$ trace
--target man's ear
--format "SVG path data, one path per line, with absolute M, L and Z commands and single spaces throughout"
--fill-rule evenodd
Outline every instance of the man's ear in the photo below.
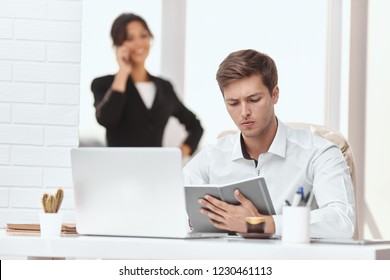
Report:
M 279 90 L 278 86 L 277 87 L 276 85 L 272 91 L 271 98 L 272 96 L 273 104 L 277 104 L 279 96 Z

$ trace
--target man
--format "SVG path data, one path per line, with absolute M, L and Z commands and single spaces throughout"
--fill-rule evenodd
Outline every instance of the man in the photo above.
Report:
M 205 148 L 184 167 L 185 184 L 221 184 L 261 176 L 265 178 L 277 215 L 266 216 L 265 232 L 280 235 L 282 230 L 281 215 L 286 199 L 292 199 L 298 188 L 302 186 L 305 192 L 313 191 L 318 208 L 311 211 L 310 220 L 311 236 L 349 238 L 353 237 L 355 216 L 353 189 L 348 167 L 340 150 L 332 143 L 303 130 L 295 130 L 286 126 L 275 116 L 274 105 L 278 102 L 279 94 L 277 69 L 275 63 L 268 55 L 252 50 L 241 50 L 230 54 L 220 65 L 216 77 L 223 96 L 227 110 L 241 133 L 228 135 L 218 140 L 216 144 Z M 231 205 L 208 195 L 198 200 L 203 207 L 201 211 L 216 228 L 236 232 L 246 232 L 245 216 L 263 216 L 250 201 L 236 190 L 234 194 L 240 205 Z

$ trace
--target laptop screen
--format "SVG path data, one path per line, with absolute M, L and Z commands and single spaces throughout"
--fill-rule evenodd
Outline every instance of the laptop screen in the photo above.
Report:
M 100 235 L 159 237 L 185 237 L 189 231 L 188 220 L 185 208 L 185 201 L 183 184 L 181 151 L 177 148 L 76 148 L 71 151 L 72 172 L 74 188 L 77 230 L 80 234 Z

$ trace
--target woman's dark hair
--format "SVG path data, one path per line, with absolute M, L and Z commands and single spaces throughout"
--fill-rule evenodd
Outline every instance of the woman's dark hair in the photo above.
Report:
M 230 83 L 237 80 L 257 74 L 260 75 L 264 84 L 268 89 L 271 94 L 278 81 L 278 75 L 276 65 L 272 58 L 265 54 L 251 49 L 247 49 L 234 52 L 228 55 L 220 65 L 216 75 L 216 78 L 222 94 L 226 86 Z
M 153 35 L 150 30 L 145 20 L 141 17 L 135 14 L 131 13 L 123 13 L 117 17 L 113 23 L 110 33 L 113 41 L 113 45 L 116 46 L 120 46 L 126 39 L 127 35 L 127 31 L 126 27 L 130 22 L 137 21 L 142 24 L 149 33 L 149 34 L 153 39 Z

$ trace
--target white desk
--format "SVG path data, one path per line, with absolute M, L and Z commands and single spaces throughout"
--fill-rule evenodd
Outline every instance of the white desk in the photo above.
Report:
M 42 238 L 38 235 L 9 234 L 4 230 L 0 230 L 0 256 L 23 257 L 55 257 L 95 259 L 99 258 L 108 259 L 193 259 L 265 259 L 270 260 L 285 259 L 298 259 L 302 260 L 313 259 L 337 260 L 342 259 L 363 259 L 367 260 L 380 259 L 390 259 L 390 245 L 341 245 L 319 244 L 283 244 L 278 240 L 270 240 L 231 238 L 223 238 L 187 240 L 146 238 L 110 237 L 88 236 L 67 236 L 50 239 Z

